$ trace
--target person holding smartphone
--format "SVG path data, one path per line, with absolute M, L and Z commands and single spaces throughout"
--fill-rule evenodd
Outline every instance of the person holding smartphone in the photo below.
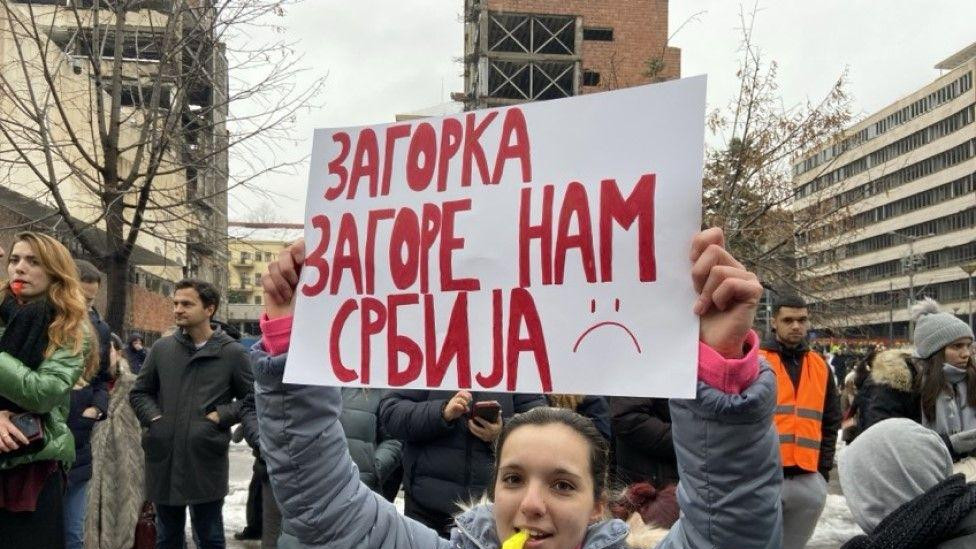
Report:
M 449 536 L 454 516 L 460 511 L 457 502 L 470 502 L 481 497 L 490 485 L 493 460 L 492 447 L 502 430 L 505 420 L 515 414 L 548 404 L 542 395 L 519 395 L 461 390 L 454 393 L 445 391 L 397 390 L 389 393 L 380 404 L 379 415 L 384 429 L 390 436 L 403 442 L 403 456 L 405 503 L 405 514 L 435 530 L 444 538 Z

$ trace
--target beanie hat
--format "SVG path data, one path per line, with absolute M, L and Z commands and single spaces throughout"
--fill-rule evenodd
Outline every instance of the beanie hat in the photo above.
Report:
M 917 356 L 921 358 L 928 358 L 954 341 L 965 337 L 974 338 L 973 330 L 967 323 L 948 313 L 940 312 L 939 304 L 930 298 L 926 298 L 912 306 L 912 318 L 916 324 L 913 338 Z

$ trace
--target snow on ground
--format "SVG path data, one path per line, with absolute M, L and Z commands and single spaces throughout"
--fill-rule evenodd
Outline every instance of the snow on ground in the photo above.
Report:
M 838 473 L 836 467 L 831 473 L 831 480 L 828 486 L 828 495 L 824 511 L 821 515 L 813 537 L 808 544 L 807 549 L 834 549 L 838 548 L 852 537 L 863 533 L 854 521 L 840 487 Z M 839 459 L 845 448 L 841 437 L 839 435 L 837 453 L 835 459 Z
M 229 493 L 225 500 L 223 520 L 225 531 L 228 533 L 228 537 L 232 537 L 233 533 L 241 531 L 246 524 L 246 516 L 245 511 L 248 492 L 248 486 L 251 478 L 253 458 L 249 448 L 242 444 L 233 444 L 231 448 L 231 468 Z
M 854 536 L 862 533 L 860 529 L 854 522 L 843 495 L 829 493 L 824 511 L 821 516 L 813 537 L 808 544 L 808 549 L 830 549 L 837 548 Z

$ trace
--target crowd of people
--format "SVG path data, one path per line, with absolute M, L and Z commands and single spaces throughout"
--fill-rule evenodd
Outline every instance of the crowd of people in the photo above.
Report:
M 102 287 L 102 273 L 47 235 L 22 232 L 5 251 L 6 281 L 0 284 L 0 545 L 13 548 L 184 549 L 187 512 L 194 545 L 201 549 L 225 547 L 223 509 L 228 487 L 230 441 L 246 441 L 256 457 L 248 502 L 248 526 L 235 537 L 260 539 L 262 548 L 312 547 L 405 549 L 437 547 L 495 549 L 514 539 L 529 549 L 682 548 L 714 547 L 803 549 L 823 512 L 840 433 L 845 445 L 837 466 L 842 491 L 862 534 L 845 544 L 845 548 L 976 547 L 976 383 L 972 328 L 928 299 L 917 306 L 913 349 L 817 352 L 806 339 L 811 324 L 806 303 L 797 296 L 781 294 L 774 305 L 772 335 L 762 342 L 751 328 L 763 286 L 723 248 L 722 232 L 712 229 L 695 236 L 689 269 L 699 295 L 695 308 L 701 322 L 696 399 L 684 399 L 337 388 L 283 384 L 282 375 L 290 341 L 296 286 L 305 251 L 301 241 L 286 249 L 261 280 L 265 291 L 261 341 L 247 350 L 233 329 L 213 319 L 221 298 L 215 286 L 192 278 L 176 284 L 173 300 L 174 330 L 148 346 L 138 333 L 121 339 L 100 317 L 94 305 Z M 155 514 L 148 539 L 144 522 L 147 501 Z M 402 492 L 403 514 L 393 503 Z

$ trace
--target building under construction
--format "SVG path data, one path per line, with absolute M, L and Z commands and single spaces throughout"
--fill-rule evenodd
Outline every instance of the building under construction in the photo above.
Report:
M 529 101 L 551 99 L 622 88 L 680 77 L 680 50 L 668 46 L 668 0 L 609 0 L 598 2 L 579 0 L 465 0 L 465 90 L 461 97 L 467 109 L 501 106 Z

